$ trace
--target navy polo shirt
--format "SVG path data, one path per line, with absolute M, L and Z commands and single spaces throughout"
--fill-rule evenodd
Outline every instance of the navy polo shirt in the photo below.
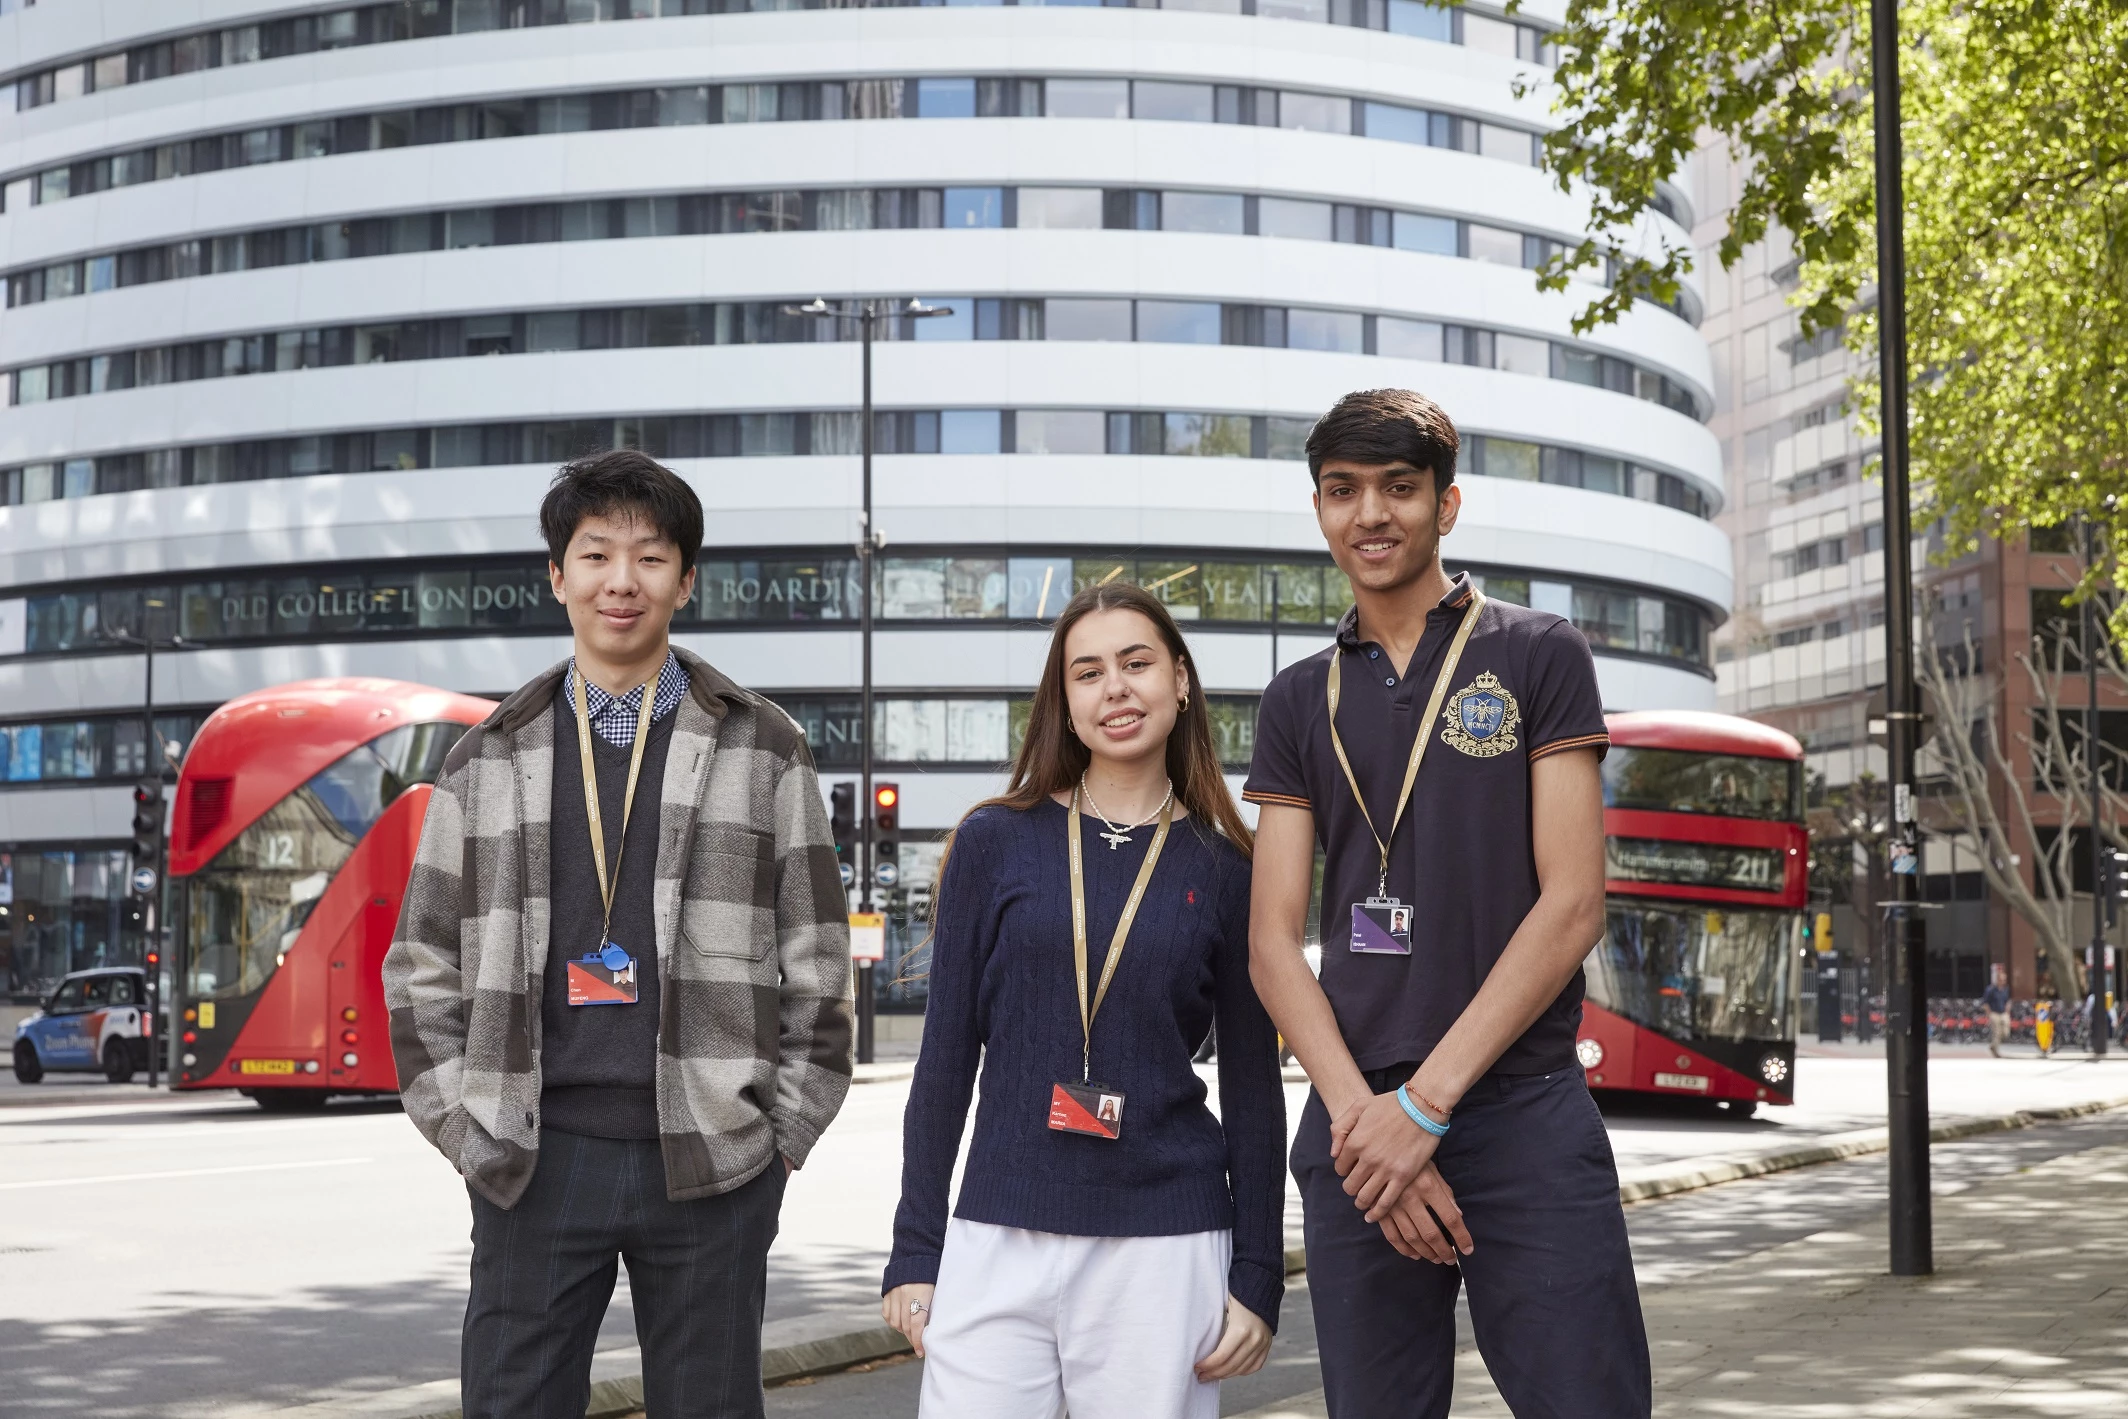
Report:
M 1587 641 L 1562 617 L 1488 599 L 1459 662 L 1403 820 L 1390 844 L 1388 893 L 1414 906 L 1410 956 L 1350 951 L 1350 907 L 1375 894 L 1381 857 L 1329 741 L 1326 691 L 1331 655 L 1343 656 L 1338 731 L 1377 828 L 1388 832 L 1417 728 L 1471 593 L 1466 573 L 1429 617 L 1409 667 L 1396 668 L 1380 645 L 1358 639 L 1356 610 L 1345 613 L 1333 647 L 1281 671 L 1263 696 L 1246 800 L 1309 808 L 1324 855 L 1321 981 L 1356 1064 L 1364 1070 L 1424 1060 L 1462 1013 L 1540 894 L 1532 847 L 1529 763 L 1551 753 L 1608 746 L 1600 694 Z M 1493 1067 L 1502 1074 L 1540 1073 L 1572 1065 L 1584 985 L 1580 971 Z

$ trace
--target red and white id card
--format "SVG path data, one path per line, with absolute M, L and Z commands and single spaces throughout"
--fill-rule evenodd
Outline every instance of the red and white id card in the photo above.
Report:
M 636 961 L 622 948 L 610 943 L 602 951 L 566 961 L 567 1003 L 572 1006 L 615 1005 L 631 1005 L 638 1002 L 638 970 Z
M 1053 1087 L 1048 1123 L 1049 1129 L 1114 1140 L 1119 1137 L 1124 1095 L 1101 1084 L 1081 1084 L 1057 1083 Z

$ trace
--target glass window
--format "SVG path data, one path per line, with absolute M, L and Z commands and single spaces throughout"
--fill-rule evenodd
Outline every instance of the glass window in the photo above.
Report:
M 1517 57 L 1517 26 L 1511 23 L 1481 15 L 1466 9 L 1463 15 L 1463 44 L 1472 49 L 1513 59 Z
M 1265 197 L 1258 200 L 1258 232 L 1264 236 L 1326 241 L 1331 239 L 1332 205 L 1328 203 L 1285 198 Z
M 1249 457 L 1251 449 L 1249 416 L 1188 413 L 1167 413 L 1165 417 L 1165 453 L 1171 455 L 1225 457 Z
M 1364 317 L 1356 313 L 1293 308 L 1287 312 L 1287 348 L 1359 354 L 1363 352 Z
M 1481 471 L 1483 476 L 1513 479 L 1523 481 L 1539 481 L 1541 477 L 1541 446 L 1534 443 L 1485 436 L 1482 444 Z
M 1469 259 L 1516 268 L 1522 268 L 1523 244 L 1520 233 L 1470 222 L 1467 227 Z
M 1079 558 L 1073 564 L 1075 591 L 1116 581 L 1135 581 L 1134 563 L 1128 559 L 1105 558 Z
M 1213 85 L 1141 80 L 1134 83 L 1132 116 L 1139 119 L 1210 122 L 1215 118 Z
M 1221 343 L 1221 308 L 1218 303 L 1141 300 L 1137 302 L 1137 338 L 1141 341 L 1216 345 Z
M 1045 621 L 1057 615 L 1074 592 L 1073 563 L 1069 558 L 1014 558 L 1008 563 L 1009 616 L 1015 620 Z
M 1077 410 L 1020 410 L 1015 417 L 1015 451 L 1022 454 L 1100 454 L 1105 452 L 1104 414 L 1099 411 Z
M 1554 377 L 1581 384 L 1600 388 L 1603 384 L 1602 357 L 1594 353 L 1557 345 Z
M 1202 565 L 1198 577 L 1202 590 L 1203 615 L 1206 619 L 1237 622 L 1255 622 L 1268 620 L 1264 568 L 1254 563 L 1213 563 Z
M 1072 299 L 1051 298 L 1044 303 L 1045 336 L 1049 340 L 1104 341 L 1130 341 L 1132 337 L 1132 319 L 1131 302 L 1126 299 Z M 1215 327 L 1217 307 L 1212 305 Z
M 946 736 L 945 757 L 950 763 L 993 764 L 1007 762 L 1012 756 L 1009 701 L 1001 699 L 949 700 L 944 702 Z
M 1453 42 L 1453 13 L 1450 9 L 1425 3 L 1420 0 L 1388 0 L 1388 29 L 1393 33 L 1448 43 Z
M 880 562 L 879 615 L 884 619 L 942 619 L 946 616 L 945 591 L 947 561 L 943 558 L 885 558 Z
M 1443 326 L 1438 322 L 1383 316 L 1376 320 L 1376 353 L 1381 356 L 1432 361 L 1441 361 L 1443 351 Z
M 1146 562 L 1139 565 L 1138 573 L 1141 584 L 1165 605 L 1177 620 L 1197 620 L 1203 617 L 1204 602 L 1200 563 Z
M 1161 209 L 1161 230 L 1239 235 L 1245 232 L 1245 199 L 1239 194 L 1170 191 L 1162 194 Z
M 1053 117 L 1125 119 L 1131 115 L 1130 81 L 1117 79 L 1052 78 L 1045 81 L 1045 116 Z
M 924 78 L 917 81 L 917 116 L 924 118 L 971 118 L 975 116 L 976 84 L 974 78 Z
M 1458 223 L 1450 218 L 1401 212 L 1394 213 L 1393 244 L 1400 249 L 1452 256 L 1459 255 Z
M 944 189 L 944 226 L 948 228 L 994 228 L 1003 226 L 1003 189 L 994 187 L 974 188 L 949 188 Z
M 1551 374 L 1550 342 L 1538 338 L 1500 333 L 1495 338 L 1495 368 L 1508 372 L 1547 379 Z
M 949 314 L 918 319 L 908 322 L 917 341 L 960 341 L 973 339 L 975 331 L 974 319 L 976 304 L 973 298 L 956 298 L 922 297 L 923 305 L 948 310 Z
M 1796 914 L 1778 910 L 1654 904 L 1631 898 L 1614 899 L 1609 909 L 1607 936 L 1588 957 L 1588 998 L 1638 1023 L 1683 1040 L 1777 1041 L 1792 1034 Z
M 1271 459 L 1306 461 L 1305 442 L 1315 423 L 1312 419 L 1275 416 L 1267 418 L 1267 445 L 1266 456 Z
M 1344 97 L 1288 91 L 1279 94 L 1279 126 L 1288 129 L 1344 134 L 1352 131 L 1352 101 Z
M 1017 225 L 1024 229 L 1053 229 L 1098 230 L 1103 226 L 1103 194 L 1099 188 L 1062 188 L 1020 187 L 1017 193 Z
M 1003 617 L 1007 610 L 1007 564 L 1002 558 L 958 557 L 947 560 L 945 591 L 945 614 L 952 619 L 993 619 Z
M 1260 16 L 1326 24 L 1330 19 L 1330 0 L 1257 0 L 1256 14 Z
M 994 454 L 1000 452 L 1000 412 L 995 410 L 949 410 L 941 412 L 939 450 L 943 454 Z
M 1363 105 L 1366 136 L 1422 146 L 1428 144 L 1431 130 L 1431 117 L 1427 111 L 1396 105 L 1369 101 Z
M 1533 135 L 1527 131 L 1489 124 L 1482 124 L 1478 151 L 1482 157 L 1512 162 L 1524 166 L 1533 166 L 1535 162 Z

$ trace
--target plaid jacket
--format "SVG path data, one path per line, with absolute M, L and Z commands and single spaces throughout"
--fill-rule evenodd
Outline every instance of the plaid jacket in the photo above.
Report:
M 691 680 L 674 724 L 662 786 L 654 894 L 661 997 L 656 1087 L 668 1197 L 679 1200 L 725 1193 L 756 1177 L 780 1152 L 800 1164 L 841 1106 L 852 1074 L 847 906 L 814 767 L 802 732 L 782 711 L 684 651 L 677 652 Z M 551 707 L 567 662 L 522 687 L 452 749 L 432 795 L 384 978 L 397 1069 L 408 1117 L 479 1192 L 506 1209 L 520 1197 L 537 1165 L 542 981 L 549 947 L 549 852 L 554 742 Z

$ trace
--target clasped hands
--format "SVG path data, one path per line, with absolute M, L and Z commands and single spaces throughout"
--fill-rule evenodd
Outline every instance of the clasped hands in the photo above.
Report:
M 1432 1160 L 1438 1140 L 1409 1119 L 1394 1093 L 1357 1097 L 1333 1114 L 1330 1132 L 1331 1157 L 1345 1189 L 1369 1223 L 1378 1224 L 1392 1247 L 1407 1258 L 1453 1266 L 1458 1253 L 1468 1255 L 1474 1246 L 1453 1194 Z

